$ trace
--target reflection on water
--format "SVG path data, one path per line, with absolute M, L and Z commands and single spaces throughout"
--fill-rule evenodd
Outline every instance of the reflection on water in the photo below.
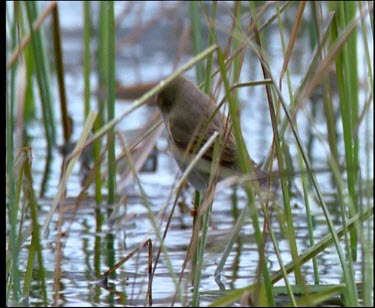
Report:
M 64 246 L 61 267 L 62 292 L 60 302 L 69 306 L 96 298 L 98 303 L 115 301 L 116 304 L 128 304 L 143 305 L 147 288 L 148 275 L 147 270 L 148 255 L 147 248 L 143 249 L 110 276 L 108 288 L 98 287 L 93 281 L 136 248 L 147 238 L 151 238 L 154 244 L 153 251 L 154 257 L 159 247 L 145 208 L 138 197 L 129 197 L 126 210 L 120 211 L 118 217 L 113 225 L 109 226 L 105 223 L 108 208 L 104 206 L 97 210 L 94 201 L 86 200 L 77 205 L 75 200 L 66 199 L 63 228 L 67 235 L 63 240 Z M 258 255 L 257 248 L 253 235 L 253 229 L 250 222 L 245 224 L 228 258 L 219 280 L 215 282 L 214 274 L 235 222 L 236 212 L 244 206 L 246 200 L 240 196 L 237 206 L 231 203 L 231 191 L 218 194 L 213 206 L 202 275 L 201 292 L 245 287 L 256 279 Z M 180 273 L 190 239 L 192 227 L 192 217 L 187 213 L 182 213 L 178 208 L 174 214 L 165 243 L 176 274 Z M 175 287 L 164 261 L 163 255 L 161 255 L 153 281 L 153 304 L 160 305 L 170 303 Z M 320 278 L 324 283 L 339 283 L 341 276 L 339 260 L 329 257 L 335 255 L 333 247 L 325 250 L 318 258 Z M 47 281 L 53 281 L 55 262 L 55 238 L 52 234 L 44 244 L 44 260 L 47 270 Z M 288 242 L 279 229 L 279 223 L 275 220 L 273 226 L 285 264 L 291 260 Z M 271 271 L 276 271 L 280 268 L 270 241 L 266 245 L 267 262 Z M 309 246 L 306 227 L 299 227 L 297 233 L 297 243 L 301 252 Z M 154 196 L 152 200 L 152 210 L 156 216 L 165 203 L 165 196 Z M 188 265 L 181 285 L 186 287 L 185 296 L 189 297 L 191 285 L 189 277 L 190 268 Z M 297 224 L 305 220 L 302 207 L 298 204 L 294 211 L 293 216 Z M 306 282 L 313 281 L 312 267 L 309 263 L 302 268 Z M 31 304 L 37 306 L 40 286 L 35 285 L 32 293 Z M 47 209 L 50 201 L 45 199 L 41 207 Z M 146 191 L 155 189 L 150 185 L 145 185 Z M 290 274 L 290 283 L 294 282 L 294 276 Z M 164 185 L 163 191 L 168 191 L 169 187 Z M 161 226 L 162 231 L 165 227 L 165 221 Z M 52 223 L 51 230 L 56 227 Z M 321 237 L 328 233 L 322 232 Z M 39 219 L 45 219 L 42 214 Z M 277 285 L 284 285 L 281 281 Z
M 66 235 L 63 239 L 60 288 L 58 304 L 66 306 L 103 305 L 147 305 L 145 296 L 147 285 L 147 248 L 142 250 L 111 275 L 107 289 L 91 283 L 146 239 L 150 237 L 154 244 L 153 251 L 154 257 L 159 246 L 145 205 L 134 182 L 125 188 L 126 206 L 122 206 L 110 227 L 107 223 L 108 214 L 112 209 L 103 202 L 99 209 L 92 198 L 85 198 L 78 203 L 74 198 L 80 191 L 80 171 L 75 167 L 67 188 L 62 229 Z M 143 2 L 130 7 L 116 2 L 116 10 L 120 12 L 128 7 L 132 12 L 118 22 L 116 66 L 116 76 L 122 84 L 131 84 L 158 80 L 172 72 L 178 46 L 179 34 L 183 33 L 188 15 L 188 6 L 179 2 L 166 4 Z M 240 288 L 248 285 L 256 279 L 258 254 L 252 225 L 250 221 L 244 225 L 226 263 L 219 280 L 215 282 L 214 273 L 239 213 L 246 204 L 244 191 L 236 190 L 237 202 L 233 203 L 233 190 L 229 188 L 217 193 L 213 207 L 202 274 L 201 291 Z M 82 5 L 61 2 L 59 6 L 61 16 L 62 36 L 67 94 L 70 102 L 81 102 L 83 87 L 81 60 L 82 48 Z M 243 133 L 249 153 L 259 162 L 266 156 L 272 141 L 272 130 L 267 109 L 264 87 L 251 87 L 239 91 Z M 177 166 L 165 149 L 165 135 L 158 142 L 157 170 L 140 174 L 140 180 L 151 205 L 151 210 L 156 216 L 165 211 L 164 220 L 158 220 L 160 230 L 164 231 L 167 217 L 171 210 L 171 204 L 166 202 L 172 186 L 179 174 Z M 172 265 L 177 277 L 180 273 L 190 239 L 192 227 L 191 207 L 193 192 L 189 187 L 180 197 L 180 205 L 175 210 L 165 242 Z M 153 281 L 153 303 L 158 306 L 169 305 L 174 295 L 175 287 L 162 254 Z M 339 283 L 342 275 L 339 262 L 333 248 L 327 248 L 317 259 L 321 283 Z M 303 252 L 309 245 L 308 234 L 303 202 L 299 197 L 295 197 L 293 214 L 299 251 Z M 43 257 L 47 271 L 48 292 L 51 299 L 56 261 L 55 235 L 53 231 L 44 243 Z M 61 159 L 56 148 L 52 170 L 57 171 L 49 179 L 46 197 L 39 201 L 42 210 L 38 219 L 43 222 L 59 183 L 59 174 Z M 272 223 L 284 263 L 291 261 L 288 241 L 280 226 L 281 200 L 276 199 L 272 213 Z M 32 131 L 31 144 L 35 158 L 33 164 L 35 186 L 38 190 L 43 166 L 44 148 L 40 146 L 38 139 L 40 132 L 37 128 Z M 298 44 L 292 58 L 293 86 L 297 86 L 306 58 L 311 54 L 304 44 Z M 145 117 L 154 111 L 153 107 L 145 106 L 130 115 L 116 127 L 122 131 L 140 128 Z M 269 35 L 265 36 L 273 68 L 279 73 L 282 64 L 277 55 L 282 53 L 277 33 L 270 31 Z M 249 52 L 245 58 L 243 80 L 262 80 L 260 67 L 253 54 Z M 82 104 L 73 103 L 68 105 L 75 124 L 74 139 L 79 135 L 83 119 Z M 272 243 L 268 240 L 265 247 L 268 265 L 270 272 L 280 270 Z M 324 220 L 321 210 L 312 204 L 316 228 L 314 236 L 317 241 L 329 232 L 319 227 L 319 221 Z M 183 299 L 188 302 L 191 296 L 191 287 L 188 266 L 182 280 Z M 226 37 L 224 28 L 232 23 L 224 9 L 218 12 L 218 26 L 222 31 L 223 43 Z M 40 285 L 34 284 L 31 291 L 30 305 L 41 305 Z M 307 283 L 313 283 L 312 265 L 308 262 L 303 268 L 303 277 Z M 315 162 L 325 164 L 325 157 L 321 157 L 319 141 L 315 140 L 317 145 L 312 155 Z M 192 47 L 188 43 L 178 63 L 183 63 L 192 56 Z M 116 107 L 116 115 L 128 108 L 126 103 L 119 101 Z M 300 126 L 301 130 L 312 131 L 307 120 L 306 127 Z M 57 215 L 49 228 L 55 231 Z M 186 74 L 193 79 L 195 73 L 191 70 Z M 98 7 L 98 3 L 92 3 L 93 13 Z M 20 254 L 20 263 L 25 262 L 25 255 Z M 296 154 L 292 144 L 289 150 L 292 155 Z M 294 275 L 289 275 L 290 283 L 294 283 Z M 89 188 L 88 193 L 92 196 L 94 191 Z M 327 191 L 331 187 L 327 178 L 327 184 Z M 97 77 L 91 76 L 95 85 Z M 58 144 L 63 139 L 60 134 Z M 263 219 L 260 214 L 260 226 Z

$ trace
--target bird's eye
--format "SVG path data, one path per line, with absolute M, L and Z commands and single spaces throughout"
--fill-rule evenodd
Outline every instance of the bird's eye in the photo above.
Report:
M 159 96 L 158 100 L 158 104 L 162 110 L 166 112 L 170 112 L 173 106 L 173 102 L 168 98 L 164 96 Z

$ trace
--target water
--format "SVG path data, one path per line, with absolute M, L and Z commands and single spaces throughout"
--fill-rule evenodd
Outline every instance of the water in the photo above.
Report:
M 133 182 L 122 191 L 120 196 L 127 195 L 126 206 L 121 207 L 113 223 L 108 224 L 108 213 L 113 209 L 105 201 L 98 207 L 90 196 L 79 202 L 74 198 L 80 191 L 80 170 L 76 165 L 67 187 L 67 196 L 62 214 L 63 246 L 61 254 L 56 248 L 56 227 L 59 209 L 53 217 L 49 236 L 43 240 L 43 259 L 45 263 L 48 299 L 53 299 L 57 258 L 61 257 L 59 288 L 57 304 L 63 306 L 105 306 L 142 305 L 147 304 L 146 295 L 148 277 L 147 272 L 148 255 L 146 246 L 110 276 L 108 287 L 104 288 L 92 282 L 146 240 L 150 238 L 153 243 L 153 260 L 159 247 L 147 208 L 140 197 L 137 185 Z M 172 72 L 178 36 L 186 21 L 189 7 L 180 2 L 165 4 L 149 2 L 140 2 L 131 7 L 132 13 L 121 21 L 117 39 L 116 74 L 118 81 L 127 85 L 158 80 Z M 208 291 L 228 290 L 247 286 L 256 280 L 258 255 L 253 227 L 249 220 L 243 227 L 239 237 L 231 251 L 222 273 L 220 285 L 215 282 L 214 273 L 239 213 L 246 203 L 245 193 L 239 189 L 237 203 L 232 202 L 233 189 L 228 188 L 217 192 L 213 206 L 200 288 L 203 306 L 213 301 Z M 59 2 L 68 105 L 75 124 L 73 140 L 78 137 L 83 120 L 82 99 L 83 90 L 81 33 L 82 29 L 82 4 Z M 264 88 L 259 86 L 240 90 L 242 127 L 247 148 L 254 159 L 259 162 L 266 156 L 272 141 L 272 129 L 270 124 Z M 157 142 L 157 167 L 155 171 L 140 173 L 140 183 L 150 203 L 150 209 L 158 218 L 163 212 L 167 217 L 171 210 L 171 201 L 167 202 L 173 184 L 179 176 L 177 165 L 166 150 L 166 143 L 164 133 Z M 190 239 L 192 227 L 192 218 L 189 212 L 194 192 L 190 187 L 185 189 L 178 200 L 186 206 L 176 207 L 165 242 L 173 269 L 177 278 L 180 273 Z M 170 305 L 175 292 L 175 288 L 162 253 L 153 281 L 153 306 Z M 339 284 L 341 279 L 340 263 L 332 246 L 316 257 L 322 284 Z M 35 189 L 39 190 L 44 165 L 45 145 L 40 143 L 41 123 L 36 121 L 30 133 L 31 145 L 33 149 L 33 172 Z M 39 219 L 43 223 L 59 184 L 61 157 L 56 148 L 53 153 L 52 171 L 45 196 L 38 201 L 41 208 Z M 303 200 L 297 195 L 293 200 L 293 216 L 299 252 L 303 252 L 309 245 L 307 225 Z M 282 200 L 278 196 L 272 221 L 284 264 L 291 261 L 289 245 L 277 218 L 278 212 L 282 212 Z M 291 66 L 293 87 L 298 85 L 300 76 L 304 71 L 304 63 L 310 52 L 306 44 L 297 44 Z M 144 106 L 119 123 L 116 129 L 127 131 L 139 128 L 146 117 L 156 110 L 152 107 Z M 270 46 L 271 66 L 277 73 L 281 70 L 282 63 L 277 55 L 281 54 L 278 33 L 274 33 L 267 39 L 266 46 Z M 251 80 L 262 79 L 259 63 L 250 53 L 244 64 L 242 78 Z M 319 222 L 324 220 L 321 210 L 312 200 L 312 209 L 316 223 L 315 241 L 329 233 Z M 182 280 L 182 302 L 177 299 L 177 305 L 189 303 L 192 292 L 188 265 Z M 317 166 L 325 165 L 327 152 L 325 143 L 315 139 L 316 148 L 312 155 Z M 269 240 L 266 245 L 267 264 L 271 272 L 280 270 L 272 244 Z M 30 306 L 42 305 L 40 287 L 36 281 L 32 286 L 29 301 Z M 311 126 L 305 113 L 299 117 L 301 134 L 303 142 L 307 142 L 307 137 L 311 132 Z M 312 265 L 309 261 L 303 268 L 303 275 L 306 283 L 313 283 Z M 123 101 L 117 101 L 115 114 L 119 114 L 130 106 Z M 28 249 L 22 249 L 20 256 L 20 264 L 26 264 Z M 225 11 L 219 11 L 221 25 L 229 24 Z M 327 192 L 330 192 L 329 178 L 322 175 L 318 180 L 326 182 Z M 166 221 L 157 219 L 158 228 L 164 233 Z M 179 62 L 183 63 L 192 56 L 188 49 Z M 93 17 L 97 14 L 98 3 L 92 3 Z M 126 4 L 116 3 L 116 12 L 121 11 Z M 59 130 L 57 143 L 62 144 L 62 135 Z M 193 79 L 195 74 L 191 69 L 186 75 Z M 295 147 L 293 142 L 290 149 L 291 154 L 295 155 Z M 294 276 L 289 274 L 290 282 L 294 283 Z M 142 26 L 146 26 L 141 32 L 135 30 Z M 96 77 L 92 75 L 92 82 L 96 85 Z M 91 187 L 88 191 L 91 197 L 94 191 Z M 60 121 L 58 111 L 55 120 Z M 260 214 L 260 226 L 264 219 Z M 298 177 L 294 184 L 300 185 Z M 285 285 L 282 280 L 276 285 Z M 91 101 L 96 100 L 94 93 Z

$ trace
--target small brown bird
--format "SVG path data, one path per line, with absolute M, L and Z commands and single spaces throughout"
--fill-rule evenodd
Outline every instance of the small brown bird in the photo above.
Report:
M 169 148 L 176 160 L 181 171 L 184 171 L 200 149 L 212 135 L 216 131 L 220 133 L 219 167 L 219 178 L 221 179 L 231 175 L 241 174 L 238 154 L 238 150 L 235 138 L 232 132 L 230 121 L 218 110 L 215 115 L 216 106 L 213 100 L 196 86 L 195 84 L 183 77 L 179 76 L 169 84 L 157 95 L 156 102 L 161 111 L 165 125 L 169 134 Z M 207 188 L 209 179 L 213 150 L 212 145 L 204 154 L 202 159 L 199 162 L 192 170 L 188 176 L 188 180 L 196 189 L 201 191 Z M 267 174 L 256 166 L 255 162 L 249 158 L 253 165 L 255 173 L 254 178 L 257 178 L 260 183 L 264 183 L 267 179 Z

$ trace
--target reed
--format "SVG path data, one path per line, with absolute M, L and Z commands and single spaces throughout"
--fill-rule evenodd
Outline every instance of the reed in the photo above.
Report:
M 235 221 L 219 256 L 214 278 L 221 288 L 223 271 L 235 244 L 241 240 L 241 231 L 251 225 L 257 250 L 256 272 L 247 274 L 254 278 L 247 286 L 235 289 L 202 291 L 202 274 L 205 269 L 211 210 L 216 194 L 215 174 L 218 163 L 219 135 L 213 134 L 199 154 L 214 144 L 210 182 L 205 193 L 194 192 L 195 213 L 191 238 L 180 271 L 175 268 L 171 252 L 165 242 L 188 173 L 199 160 L 194 159 L 175 183 L 157 215 L 139 177 L 139 169 L 132 151 L 138 144 L 121 140 L 129 174 L 132 178 L 151 225 L 150 236 L 119 263 L 114 258 L 114 240 L 106 242 L 113 248 L 107 255 L 109 270 L 102 276 L 102 263 L 94 261 L 95 275 L 106 278 L 142 249 L 148 247 L 148 282 L 144 303 L 151 305 L 153 280 L 161 266 L 165 266 L 173 283 L 171 304 L 199 306 L 203 297 L 209 306 L 228 306 L 239 302 L 254 306 L 277 306 L 281 296 L 286 294 L 283 305 L 304 306 L 324 305 L 330 299 L 340 297 L 344 306 L 367 306 L 373 303 L 373 219 L 372 164 L 369 153 L 373 150 L 373 66 L 369 39 L 373 34 L 372 20 L 373 2 L 341 2 L 260 3 L 251 2 L 216 3 L 192 2 L 187 5 L 191 26 L 192 56 L 170 74 L 150 87 L 121 114 L 115 114 L 115 42 L 116 34 L 115 7 L 113 2 L 99 4 L 97 32 L 91 28 L 90 3 L 83 3 L 83 106 L 85 121 L 75 148 L 63 164 L 60 180 L 44 221 L 38 220 L 39 204 L 48 183 L 57 127 L 55 118 L 51 80 L 56 73 L 65 142 L 69 139 L 69 104 L 65 93 L 64 72 L 61 49 L 64 38 L 59 36 L 58 4 L 53 2 L 40 14 L 34 2 L 14 2 L 12 12 L 7 2 L 6 130 L 7 273 L 6 300 L 9 305 L 27 304 L 32 280 L 40 285 L 40 297 L 43 305 L 58 304 L 61 278 L 60 268 L 64 250 L 62 243 L 62 224 L 67 183 L 78 158 L 93 144 L 94 167 L 88 183 L 77 199 L 78 205 L 91 182 L 95 185 L 96 231 L 102 233 L 103 223 L 115 218 L 121 202 L 116 190 L 117 161 L 115 155 L 116 129 L 118 123 L 145 104 L 179 75 L 194 67 L 196 74 L 196 83 L 208 94 L 215 98 L 230 119 L 238 149 L 242 172 L 246 175 L 251 170 L 243 127 L 248 124 L 241 121 L 241 93 L 261 87 L 264 97 L 264 116 L 272 127 L 273 139 L 262 166 L 280 183 L 276 191 L 269 182 L 266 188 L 239 177 L 231 180 L 242 185 L 246 205 L 236 214 Z M 32 149 L 26 145 L 36 104 L 40 104 L 43 132 L 40 141 L 46 144 L 46 164 L 38 194 L 32 169 Z M 58 218 L 57 225 L 53 295 L 49 293 L 46 275 L 47 271 L 43 255 L 43 239 L 55 214 Z M 342 272 L 341 284 L 327 285 L 322 282 L 318 259 L 328 247 L 337 259 Z M 297 182 L 306 220 L 309 248 L 302 251 L 298 244 L 298 227 L 293 215 Z M 304 56 L 304 74 L 293 76 L 293 60 L 298 45 L 310 43 L 304 50 L 309 56 Z M 46 16 L 53 17 L 54 50 L 48 54 L 45 40 Z M 251 80 L 251 71 L 245 62 L 250 53 L 264 75 L 258 80 Z M 91 74 L 97 74 L 99 94 L 96 106 L 90 103 L 92 87 L 89 79 Z M 277 39 L 282 51 L 277 55 L 282 66 L 275 68 L 270 49 Z M 185 271 L 190 271 L 193 292 L 187 296 L 182 281 Z M 327 234 L 322 238 L 317 238 L 314 211 L 322 214 L 319 228 L 325 228 Z M 325 165 L 318 169 L 314 161 L 317 142 L 324 153 L 321 161 Z M 103 200 L 117 206 L 105 218 L 101 210 Z M 230 28 L 220 20 L 218 11 L 221 5 L 231 20 Z M 275 253 L 278 271 L 272 272 L 269 267 L 268 253 Z M 288 256 L 283 255 L 278 233 L 286 239 Z M 26 266 L 19 266 L 19 254 L 27 250 Z M 353 269 L 360 258 L 361 262 L 360 279 Z M 306 267 L 312 267 L 312 281 L 306 281 Z M 95 261 L 100 259 L 100 243 L 95 244 Z M 98 41 L 96 55 L 90 49 L 94 38 Z M 22 87 L 16 80 L 21 73 L 26 86 Z M 320 181 L 322 168 L 329 180 Z M 105 168 L 108 182 L 104 184 L 102 175 Z M 139 137 L 139 143 L 148 136 L 152 131 Z M 90 68 L 93 58 L 97 64 L 95 70 Z M 102 191 L 106 186 L 108 194 L 105 200 Z M 253 104 L 251 97 L 245 104 Z M 222 33 L 227 35 L 223 44 Z

